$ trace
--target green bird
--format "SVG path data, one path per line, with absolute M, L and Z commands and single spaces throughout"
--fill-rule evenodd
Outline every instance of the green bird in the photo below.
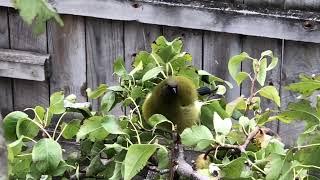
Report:
M 200 108 L 198 100 L 198 93 L 196 88 L 192 81 L 185 77 L 181 76 L 170 76 L 158 84 L 153 90 L 147 97 L 142 107 L 143 118 L 147 121 L 153 114 L 161 114 L 176 125 L 178 133 L 182 133 L 183 130 L 190 127 L 199 121 L 200 115 Z

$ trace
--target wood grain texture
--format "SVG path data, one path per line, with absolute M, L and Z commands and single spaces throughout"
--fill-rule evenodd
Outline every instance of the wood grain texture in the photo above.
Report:
M 9 77 L 17 79 L 22 79 L 39 81 L 43 81 L 46 79 L 45 70 L 45 62 L 49 59 L 49 55 L 36 53 L 25 51 L 5 49 L 0 49 L 0 77 Z
M 289 84 L 298 81 L 298 77 L 300 73 L 305 73 L 309 75 L 314 74 L 320 74 L 319 66 L 320 62 L 319 58 L 320 56 L 320 45 L 311 43 L 305 43 L 290 41 L 285 41 L 284 48 L 284 56 L 282 69 L 281 90 L 281 94 L 282 104 L 284 108 L 289 102 L 293 102 L 297 101 L 296 97 L 299 95 L 288 91 L 284 87 Z M 279 133 L 283 140 L 287 145 L 291 146 L 295 144 L 297 137 L 304 128 L 303 123 L 296 122 L 298 123 L 284 124 L 280 123 Z
M 202 54 L 203 44 L 202 40 L 203 36 L 203 32 L 199 30 L 186 29 L 182 28 L 170 27 L 164 27 L 163 34 L 169 41 L 171 41 L 177 37 L 181 37 L 182 40 L 184 45 L 184 51 L 191 54 L 193 58 L 192 64 L 201 69 L 202 69 Z
M 285 0 L 258 0 L 260 1 L 254 0 L 244 0 L 244 4 L 254 7 L 258 7 L 263 8 L 261 7 L 275 8 L 273 7 L 279 8 L 283 8 L 284 6 L 284 4 Z
M 125 22 L 124 25 L 124 48 L 126 68 L 130 69 L 135 56 L 139 51 L 146 51 L 150 52 L 151 50 L 151 44 L 155 41 L 157 37 L 161 35 L 161 27 L 156 25 L 142 24 L 143 23 L 133 22 Z
M 204 32 L 204 45 L 203 50 L 204 54 L 203 69 L 225 80 L 230 81 L 234 85 L 233 89 L 228 90 L 226 96 L 228 101 L 233 100 L 240 95 L 240 89 L 233 80 L 230 75 L 228 71 L 227 65 L 230 58 L 235 55 L 241 53 L 242 49 L 241 43 L 241 39 L 239 35 L 230 34 L 213 32 Z
M 51 22 L 48 25 L 48 36 L 49 52 L 51 56 L 51 71 L 52 73 L 50 81 L 50 92 L 52 93 L 56 91 L 64 91 L 66 95 L 72 94 L 76 94 L 78 102 L 83 102 L 87 100 L 85 92 L 86 86 L 86 60 L 85 37 L 85 25 L 83 17 L 79 17 L 66 15 L 67 16 L 62 16 L 65 25 L 61 27 L 55 23 Z
M 46 33 L 39 35 L 34 34 L 31 27 L 24 23 L 16 11 L 10 11 L 9 14 L 10 37 L 11 47 L 13 49 L 29 51 L 40 53 L 47 53 L 47 40 Z M 13 85 L 14 109 L 18 110 L 22 110 L 28 107 L 33 107 L 37 105 L 42 105 L 47 106 L 49 103 L 49 87 L 47 81 L 42 82 L 23 80 L 15 79 Z
M 182 6 L 178 4 L 167 4 L 156 1 L 158 3 L 139 2 L 135 4 L 129 1 L 111 0 L 106 1 L 96 0 L 91 0 L 89 4 L 87 0 L 57 0 L 54 5 L 60 14 L 66 14 L 95 17 L 109 19 L 129 21 L 136 21 L 149 24 L 154 24 L 205 30 L 240 34 L 283 39 L 319 43 L 320 41 L 320 22 L 318 18 L 318 13 L 296 12 L 271 9 L 267 11 L 263 8 L 256 8 L 252 10 L 235 7 L 225 8 L 218 6 L 213 5 L 208 7 L 199 5 L 190 7 L 186 5 Z M 303 24 L 306 20 L 314 21 L 313 28 L 305 28 Z M 8 6 L 8 0 L 0 0 L 0 5 L 4 6 Z
M 12 87 L 12 80 L 8 78 L 6 78 L 0 77 L 0 111 L 4 116 L 13 110 L 13 106 Z M 9 48 L 9 30 L 8 23 L 7 8 L 4 8 L 0 7 L 0 48 Z
M 248 53 L 251 57 L 259 59 L 263 51 L 268 50 L 272 50 L 275 56 L 279 58 L 278 65 L 272 70 L 267 72 L 267 77 L 265 82 L 265 86 L 272 85 L 276 87 L 280 92 L 280 81 L 281 73 L 280 66 L 281 68 L 282 50 L 282 40 L 265 38 L 255 37 L 250 37 L 248 36 L 243 38 L 243 51 Z M 245 95 L 245 97 L 250 97 L 250 89 L 251 85 L 250 80 L 246 80 L 243 84 L 241 90 L 241 94 Z M 263 113 L 266 108 L 273 109 L 278 109 L 277 105 L 275 105 L 272 101 L 264 99 L 261 103 Z M 242 71 L 249 72 L 253 72 L 252 67 L 252 61 L 248 61 L 242 64 Z M 268 124 L 267 126 L 273 130 L 273 131 L 277 132 L 278 128 L 278 123 L 279 122 L 275 121 Z M 256 84 L 256 92 L 261 86 L 257 82 Z M 272 61 L 268 58 L 268 64 Z
M 113 64 L 115 60 L 119 57 L 124 57 L 124 48 L 123 39 L 124 41 L 123 32 L 123 22 L 117 21 L 105 20 L 93 18 L 87 18 L 86 22 L 87 37 L 86 35 L 87 43 L 87 67 L 88 87 L 92 88 L 96 88 L 100 83 L 105 83 L 109 86 L 117 84 L 118 80 L 113 74 Z M 93 101 L 93 108 L 97 109 L 99 101 Z
M 320 8 L 320 1 L 318 0 L 285 0 L 284 7 L 287 9 L 296 9 L 313 10 L 319 10 Z

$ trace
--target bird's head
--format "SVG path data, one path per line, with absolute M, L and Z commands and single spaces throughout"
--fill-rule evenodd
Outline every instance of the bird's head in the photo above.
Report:
M 180 105 L 185 106 L 194 103 L 195 100 L 197 100 L 197 93 L 196 88 L 192 81 L 185 77 L 181 76 L 172 76 L 174 77 L 169 77 L 161 82 L 157 87 L 156 93 L 159 93 L 160 95 L 161 100 L 166 101 L 169 103 L 174 102 L 178 102 Z

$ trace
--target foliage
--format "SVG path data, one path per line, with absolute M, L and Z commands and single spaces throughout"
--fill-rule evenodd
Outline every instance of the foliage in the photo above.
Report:
M 46 23 L 48 20 L 53 19 L 61 26 L 63 26 L 63 22 L 59 15 L 57 13 L 55 9 L 49 4 L 47 0 L 27 0 L 29 1 L 23 0 L 12 0 L 12 1 L 14 8 L 18 9 L 20 15 L 25 22 L 29 25 L 33 24 L 34 26 L 34 32 L 38 34 L 42 33 L 45 31 Z
M 50 106 L 47 108 L 39 106 L 25 110 L 26 112 L 15 111 L 7 115 L 4 120 L 4 129 L 8 147 L 8 157 L 10 165 L 9 173 L 12 179 L 20 178 L 33 179 L 50 179 L 54 177 L 75 178 L 94 177 L 108 179 L 130 179 L 138 175 L 145 176 L 138 172 L 152 170 L 156 172 L 155 180 L 167 177 L 161 172 L 169 168 L 171 148 L 175 141 L 171 136 L 176 132 L 170 132 L 161 128 L 162 124 L 173 125 L 165 116 L 158 114 L 152 116 L 148 122 L 141 117 L 141 107 L 147 94 L 160 82 L 167 77 L 173 75 L 187 76 L 198 87 L 206 86 L 212 90 L 214 94 L 199 96 L 201 106 L 201 123 L 184 130 L 180 136 L 183 146 L 198 151 L 207 151 L 196 159 L 197 173 L 213 178 L 234 179 L 303 179 L 307 177 L 312 179 L 312 174 L 319 168 L 320 138 L 319 124 L 320 116 L 320 100 L 319 95 L 315 107 L 308 98 L 318 89 L 319 76 L 313 76 L 301 75 L 301 82 L 289 85 L 288 89 L 303 94 L 298 102 L 291 103 L 286 110 L 280 113 L 275 110 L 265 110 L 260 105 L 261 99 L 265 98 L 274 102 L 277 106 L 281 105 L 278 90 L 273 86 L 264 86 L 268 70 L 272 70 L 276 65 L 278 60 L 271 51 L 262 52 L 261 56 L 258 60 L 245 53 L 231 57 L 228 66 L 231 75 L 239 86 L 246 80 L 250 81 L 250 93 L 248 97 L 241 96 L 227 103 L 224 97 L 226 90 L 232 89 L 231 83 L 223 80 L 207 72 L 196 68 L 190 64 L 192 56 L 186 52 L 182 52 L 182 41 L 178 38 L 169 43 L 162 35 L 153 43 L 151 52 L 142 51 L 137 54 L 132 63 L 132 69 L 128 71 L 125 67 L 123 59 L 117 59 L 114 64 L 114 73 L 119 79 L 119 84 L 111 86 L 104 84 L 95 89 L 87 89 L 87 96 L 95 103 L 100 103 L 99 109 L 91 110 L 89 103 L 77 103 L 74 95 L 64 96 L 64 92 L 55 92 L 50 99 Z M 267 128 L 262 128 L 266 123 L 275 120 L 279 120 L 286 123 L 290 123 L 296 120 L 306 121 L 306 131 L 299 136 L 298 146 L 287 149 L 277 136 L 270 136 Z M 252 62 L 253 72 L 240 71 L 241 62 Z M 71 144 L 79 146 L 80 151 L 72 152 L 64 150 Z M 71 116 L 76 119 L 68 120 Z

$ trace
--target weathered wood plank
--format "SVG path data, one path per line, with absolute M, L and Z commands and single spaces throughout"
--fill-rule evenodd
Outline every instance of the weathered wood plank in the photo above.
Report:
M 185 51 L 191 54 L 193 58 L 192 64 L 201 69 L 202 69 L 202 54 L 203 44 L 202 40 L 203 36 L 203 32 L 199 30 L 186 29 L 182 28 L 166 27 L 164 27 L 163 33 L 165 37 L 171 41 L 177 37 L 181 37 L 184 45 L 184 51 Z
M 285 4 L 284 5 L 286 9 L 296 9 L 313 10 L 319 10 L 320 8 L 320 1 L 318 0 L 285 0 Z
M 319 14 L 297 11 L 286 11 L 274 9 L 263 9 L 249 10 L 244 7 L 231 7 L 229 8 L 218 6 L 214 3 L 204 6 L 200 3 L 195 4 L 171 4 L 159 1 L 147 2 L 136 2 L 113 0 L 104 1 L 98 0 L 92 0 L 89 4 L 87 0 L 57 0 L 54 5 L 57 9 L 59 13 L 95 17 L 118 20 L 133 21 L 135 20 L 143 23 L 163 25 L 196 29 L 233 33 L 256 36 L 302 41 L 320 43 L 320 23 L 318 18 Z M 0 5 L 4 6 L 8 6 L 8 0 L 0 0 Z M 312 26 L 304 26 L 304 22 L 308 20 L 314 23 Z
M 226 96 L 228 101 L 233 100 L 240 95 L 240 89 L 232 79 L 228 71 L 227 65 L 230 58 L 235 55 L 239 54 L 242 50 L 241 41 L 241 37 L 238 35 L 224 33 L 208 32 L 204 32 L 204 51 L 203 49 L 204 54 L 203 69 L 223 79 L 230 81 L 234 85 L 233 89 L 228 90 Z
M 24 23 L 16 11 L 10 11 L 9 14 L 10 36 L 11 48 L 19 50 L 31 51 L 39 53 L 47 53 L 47 40 L 46 33 L 39 35 L 35 35 L 32 31 L 31 27 Z M 49 103 L 49 87 L 47 81 L 42 82 L 23 80 L 15 79 L 13 84 L 14 108 L 18 110 L 22 110 L 28 107 L 32 107 L 36 105 L 42 105 L 47 106 Z
M 12 80 L 8 78 L 4 78 L 0 77 L 0 103 L 0 112 L 2 112 L 4 116 L 13 110 L 13 106 L 12 87 Z M 8 17 L 7 8 L 0 7 L 0 47 L 3 48 L 9 48 L 9 34 L 8 21 Z
M 310 75 L 313 74 L 320 74 L 320 70 L 319 66 L 320 62 L 319 58 L 320 56 L 320 45 L 311 43 L 305 43 L 289 41 L 285 41 L 284 48 L 284 56 L 282 68 L 281 87 L 281 97 L 283 108 L 290 102 L 295 102 L 298 95 L 288 91 L 284 88 L 285 86 L 298 81 L 298 77 L 300 73 L 305 73 Z M 285 143 L 290 146 L 294 145 L 299 134 L 303 129 L 303 123 L 296 122 L 298 123 L 285 124 L 281 123 L 280 126 L 279 133 Z
M 56 91 L 64 91 L 66 95 L 73 94 L 77 95 L 77 101 L 83 102 L 87 100 L 85 92 L 86 86 L 86 61 L 85 38 L 85 26 L 83 17 L 69 16 L 67 15 L 62 17 L 65 25 L 62 27 L 52 22 L 48 23 L 48 36 L 49 52 L 51 56 L 51 71 L 52 73 L 50 81 L 50 92 L 52 93 Z
M 7 49 L 0 49 L 0 77 L 8 77 L 20 79 L 32 80 L 39 81 L 43 81 L 46 79 L 45 70 L 45 62 L 49 59 L 49 55 L 45 54 L 33 53 L 33 52 L 13 50 Z
M 258 0 L 260 1 L 254 0 L 244 0 L 244 4 L 245 4 L 252 7 L 258 7 L 260 8 L 265 7 L 272 8 L 274 7 L 279 8 L 283 8 L 284 6 L 284 4 L 285 0 Z
M 87 67 L 88 87 L 92 88 L 96 88 L 99 84 L 104 83 L 111 85 L 115 85 L 118 81 L 114 75 L 113 77 L 113 64 L 115 60 L 119 57 L 124 57 L 124 48 L 123 39 L 124 41 L 123 32 L 123 22 L 117 21 L 105 20 L 93 18 L 86 18 L 87 25 L 86 23 L 87 37 L 86 35 L 87 43 Z M 97 109 L 99 101 L 93 101 L 93 108 Z
M 280 92 L 280 81 L 281 73 L 280 66 L 281 68 L 282 50 L 282 40 L 264 38 L 252 37 L 244 37 L 243 40 L 243 51 L 248 53 L 251 57 L 259 59 L 261 55 L 261 51 L 262 52 L 266 50 L 272 50 L 275 56 L 279 57 L 279 61 L 277 67 L 272 70 L 267 72 L 267 76 L 265 84 L 268 85 L 274 85 Z M 247 97 L 251 96 L 250 95 L 250 89 L 251 85 L 250 80 L 246 80 L 243 84 L 241 88 L 241 94 L 245 95 Z M 263 111 L 267 108 L 272 109 L 278 109 L 277 105 L 275 105 L 272 101 L 266 100 L 261 102 L 261 106 Z M 252 61 L 249 61 L 242 64 L 242 70 L 248 72 L 253 72 L 252 67 Z M 278 128 L 278 123 L 279 122 L 275 121 L 270 123 L 267 126 L 277 132 Z M 261 87 L 257 82 L 256 84 L 256 91 Z M 269 58 L 268 63 L 272 62 Z
M 151 51 L 151 44 L 155 41 L 157 37 L 161 35 L 161 27 L 156 25 L 152 25 L 144 24 L 136 22 L 125 22 L 124 25 L 124 48 L 126 68 L 130 69 L 135 56 L 139 51 Z

